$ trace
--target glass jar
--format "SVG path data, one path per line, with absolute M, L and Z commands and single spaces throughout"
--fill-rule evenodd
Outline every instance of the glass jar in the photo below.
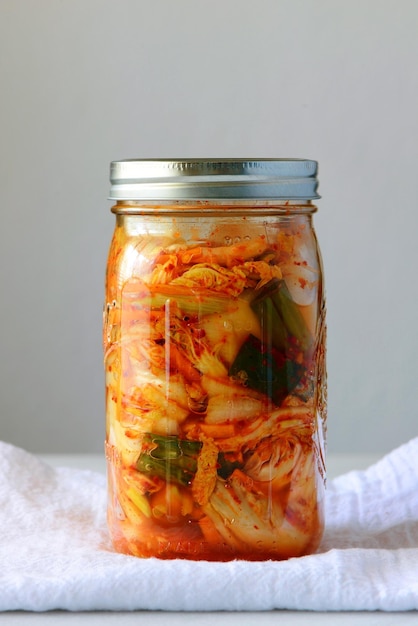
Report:
M 200 560 L 277 560 L 312 553 L 318 547 L 323 530 L 324 436 L 326 421 L 325 299 L 320 255 L 312 223 L 317 195 L 317 162 L 305 160 L 130 160 L 111 163 L 111 199 L 115 201 L 116 226 L 109 253 L 104 314 L 104 346 L 106 382 L 106 452 L 108 472 L 108 523 L 115 550 L 142 557 L 181 558 Z

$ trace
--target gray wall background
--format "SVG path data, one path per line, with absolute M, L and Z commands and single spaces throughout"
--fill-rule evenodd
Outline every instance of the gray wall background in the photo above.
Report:
M 0 0 L 0 350 L 0 438 L 34 452 L 102 452 L 104 433 L 104 391 L 101 344 L 101 320 L 106 256 L 113 225 L 108 194 L 108 167 L 111 160 L 136 157 L 250 156 L 311 158 L 320 161 L 320 200 L 316 223 L 325 265 L 328 300 L 329 452 L 385 452 L 417 435 L 418 267 L 417 229 L 418 225 L 418 2 L 414 0 L 213 0 L 209 3 L 195 0 Z

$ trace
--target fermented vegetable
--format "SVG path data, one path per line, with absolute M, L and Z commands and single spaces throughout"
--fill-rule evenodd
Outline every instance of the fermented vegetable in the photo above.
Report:
M 325 387 L 323 310 L 324 300 L 318 256 L 307 216 L 301 215 L 289 220 L 267 219 L 262 229 L 248 226 L 248 219 L 234 217 L 227 223 L 235 235 L 228 238 L 208 221 L 193 226 L 177 217 L 160 225 L 143 217 L 140 226 L 133 216 L 119 217 L 109 255 L 104 322 L 107 427 L 106 438 L 110 489 L 109 525 L 115 546 L 121 551 L 143 557 L 207 559 L 281 559 L 310 553 L 317 547 L 323 529 L 322 492 L 324 478 L 323 451 L 324 401 L 318 409 Z

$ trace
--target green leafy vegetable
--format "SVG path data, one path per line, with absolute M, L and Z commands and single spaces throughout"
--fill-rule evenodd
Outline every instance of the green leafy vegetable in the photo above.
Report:
M 145 309 L 163 309 L 169 303 L 174 303 L 182 311 L 186 314 L 202 316 L 225 310 L 230 305 L 230 298 L 215 291 L 199 289 L 195 289 L 178 285 L 152 285 L 142 291 L 142 293 L 139 289 L 138 293 L 128 294 L 130 298 L 130 305 L 140 310 Z
M 251 307 L 260 319 L 264 343 L 270 343 L 278 349 L 288 351 L 298 348 L 304 352 L 309 349 L 312 343 L 312 336 L 298 307 L 292 299 L 284 280 L 271 279 L 252 302 Z
M 218 466 L 217 473 L 220 478 L 227 479 L 233 473 L 235 469 L 242 469 L 244 463 L 234 460 L 236 461 L 229 460 L 225 454 L 221 452 L 218 456 Z
M 139 471 L 153 475 L 164 479 L 168 482 L 173 482 L 185 486 L 190 484 L 197 470 L 197 462 L 198 456 L 203 444 L 199 441 L 194 441 L 182 440 L 175 436 L 164 436 L 150 433 L 146 433 L 143 440 L 143 449 L 137 461 L 136 466 Z
M 250 304 L 259 319 L 261 330 L 261 339 L 250 334 L 243 344 L 228 373 L 249 387 L 266 395 L 276 404 L 280 405 L 284 398 L 299 386 L 306 396 L 309 380 L 305 381 L 306 375 L 306 368 L 303 364 L 312 346 L 312 337 L 298 306 L 293 301 L 284 280 L 271 279 Z
M 305 368 L 300 364 L 287 358 L 283 353 L 273 346 L 269 346 L 263 343 L 255 336 L 249 335 L 240 350 L 228 373 L 247 386 L 268 396 L 277 406 L 296 387 L 305 372 Z
M 197 462 L 203 446 L 203 442 L 184 440 L 180 439 L 176 436 L 166 436 L 150 433 L 146 433 L 143 439 L 143 449 L 136 463 L 136 468 L 143 473 L 149 474 L 183 486 L 190 485 L 197 471 Z M 242 463 L 228 460 L 221 452 L 218 456 L 218 465 L 217 472 L 219 476 L 225 479 L 229 477 L 236 468 L 242 468 Z

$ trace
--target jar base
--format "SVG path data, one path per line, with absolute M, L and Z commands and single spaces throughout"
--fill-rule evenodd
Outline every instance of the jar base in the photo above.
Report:
M 254 545 L 244 550 L 235 549 L 226 543 L 210 544 L 200 538 L 183 540 L 153 537 L 143 541 L 136 537 L 131 539 L 121 534 L 112 536 L 112 543 L 116 552 L 141 558 L 155 558 L 163 560 L 181 559 L 185 560 L 219 562 L 227 562 L 235 560 L 250 561 L 281 561 L 291 558 L 304 556 L 315 553 L 319 546 L 323 533 L 322 529 L 307 542 L 303 548 L 297 551 L 290 545 L 271 545 L 258 548 Z

